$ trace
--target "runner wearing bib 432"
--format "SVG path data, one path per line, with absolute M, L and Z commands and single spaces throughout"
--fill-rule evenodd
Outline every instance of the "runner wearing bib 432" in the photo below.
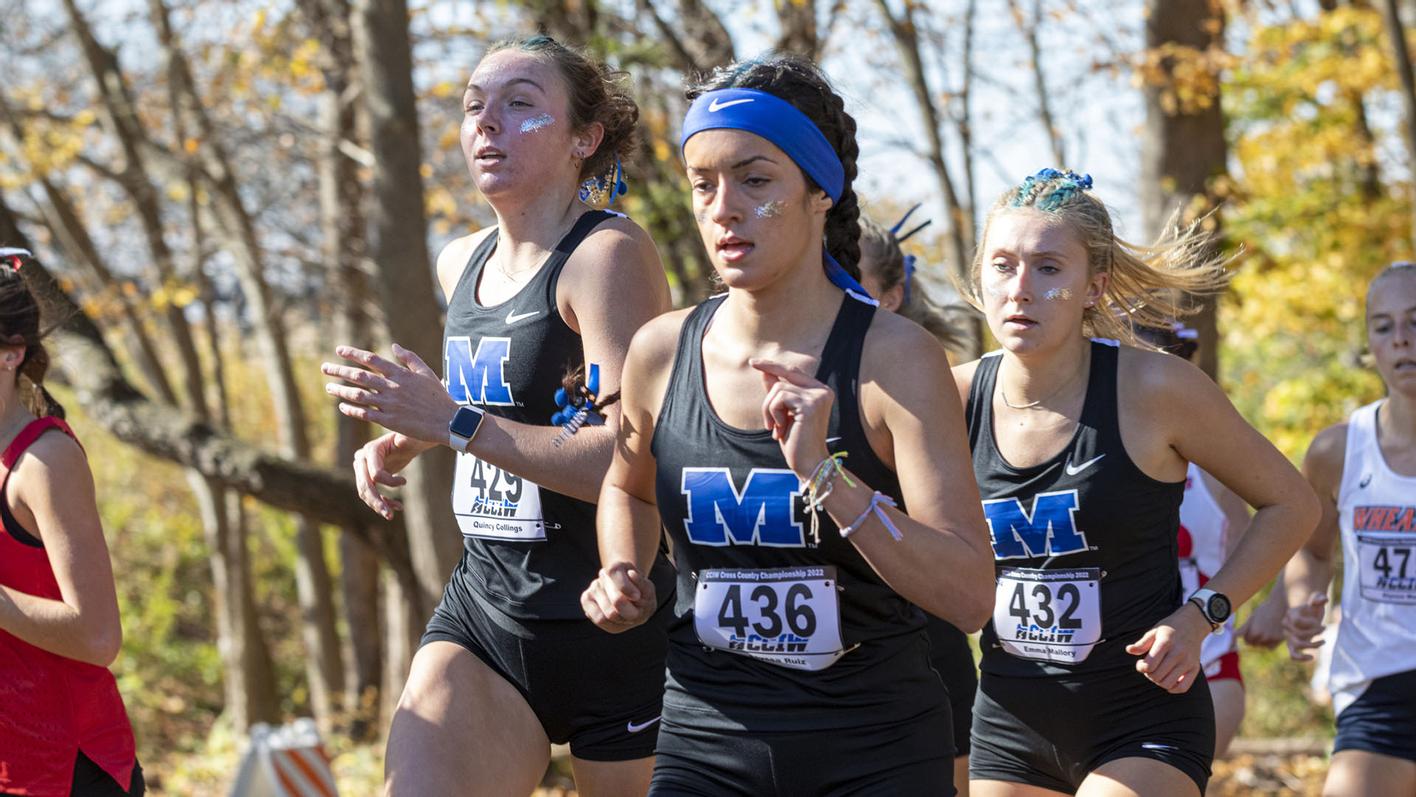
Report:
M 1215 748 L 1215 718 L 1199 659 L 1204 640 L 1227 619 L 1226 593 L 1243 601 L 1294 547 L 1316 511 L 1297 471 L 1237 414 L 1213 381 L 1183 359 L 1139 347 L 1133 325 L 1156 326 L 1177 309 L 1163 298 L 1182 286 L 1190 290 L 1221 285 L 1217 262 L 1196 261 L 1196 230 L 1140 251 L 1116 239 L 1108 209 L 1092 193 L 1091 177 L 1045 168 L 1003 194 L 990 212 L 971 278 L 971 298 L 983 311 L 1001 350 L 954 369 L 958 389 L 965 394 L 974 468 L 991 537 L 997 576 L 992 622 L 983 628 L 981 676 L 974 714 L 970 790 L 973 797 L 1036 797 L 1040 790 L 1062 793 L 1129 793 L 1160 797 L 1198 797 L 1206 785 Z M 1180 507 L 1189 463 L 1208 468 L 1260 509 L 1226 566 L 1192 604 L 1184 601 L 1177 552 Z

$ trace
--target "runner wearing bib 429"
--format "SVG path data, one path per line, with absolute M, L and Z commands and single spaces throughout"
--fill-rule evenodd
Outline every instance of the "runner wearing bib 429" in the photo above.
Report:
M 578 603 L 580 585 L 598 569 L 594 505 L 550 490 L 467 453 L 459 453 L 451 504 L 464 539 L 464 553 L 428 626 L 422 642 L 450 641 L 469 650 L 522 693 L 553 742 L 570 741 L 576 757 L 609 761 L 642 758 L 653 753 L 653 736 L 637 726 L 659 715 L 665 641 L 662 618 L 615 639 L 586 623 Z M 567 365 L 583 359 L 583 342 L 561 317 L 556 301 L 557 281 L 572 252 L 611 212 L 592 211 L 584 213 L 531 280 L 509 300 L 486 307 L 476 299 L 476 286 L 499 240 L 495 229 L 476 247 L 449 301 L 444 346 L 444 377 L 448 391 L 461 404 L 477 405 L 490 414 L 525 423 L 547 425 L 557 406 L 553 399 Z M 672 571 L 660 555 L 652 574 L 664 599 L 672 594 Z

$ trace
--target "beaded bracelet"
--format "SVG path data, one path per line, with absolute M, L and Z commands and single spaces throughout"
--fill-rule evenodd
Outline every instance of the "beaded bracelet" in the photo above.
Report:
M 898 507 L 897 503 L 890 497 L 875 490 L 869 503 L 863 512 L 849 525 L 838 530 L 842 538 L 847 539 L 858 530 L 867 519 L 873 514 L 878 517 L 895 541 L 903 540 L 902 534 L 884 511 L 883 506 Z

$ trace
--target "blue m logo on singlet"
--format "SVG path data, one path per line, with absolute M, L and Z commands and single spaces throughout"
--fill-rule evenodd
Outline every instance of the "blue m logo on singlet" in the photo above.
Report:
M 460 404 L 509 406 L 514 404 L 510 386 L 506 380 L 504 368 L 510 357 L 510 337 L 484 337 L 480 339 L 474 354 L 468 337 L 449 337 L 445 343 L 444 371 L 449 394 Z
M 795 517 L 794 507 L 801 490 L 799 478 L 789 469 L 753 469 L 739 493 L 727 468 L 682 468 L 680 489 L 689 501 L 684 527 L 690 540 L 696 544 L 712 546 L 755 545 L 774 547 L 804 547 L 805 541 L 802 525 Z
M 1033 497 L 1032 511 L 1028 512 L 1018 498 L 983 500 L 983 508 L 989 527 L 996 559 L 1030 558 L 1074 553 L 1089 548 L 1084 534 L 1075 527 L 1075 512 L 1080 508 L 1076 489 L 1049 493 L 1039 493 Z

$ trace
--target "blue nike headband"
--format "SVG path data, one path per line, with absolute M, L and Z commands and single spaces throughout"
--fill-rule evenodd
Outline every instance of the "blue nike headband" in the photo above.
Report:
M 685 117 L 680 145 L 682 149 L 693 135 L 710 129 L 735 129 L 753 133 L 776 145 L 818 186 L 835 202 L 840 201 L 845 185 L 845 170 L 837 154 L 815 123 L 790 103 L 769 93 L 753 89 L 729 88 L 704 93 L 693 102 Z M 828 252 L 822 250 L 827 278 L 838 287 L 873 303 L 867 292 Z
M 693 102 L 685 117 L 681 142 L 681 149 L 694 134 L 711 129 L 739 129 L 758 135 L 782 149 L 833 201 L 839 201 L 844 190 L 845 176 L 844 169 L 837 154 L 820 130 L 807 116 L 788 102 L 766 92 L 751 89 L 729 88 L 704 93 Z

